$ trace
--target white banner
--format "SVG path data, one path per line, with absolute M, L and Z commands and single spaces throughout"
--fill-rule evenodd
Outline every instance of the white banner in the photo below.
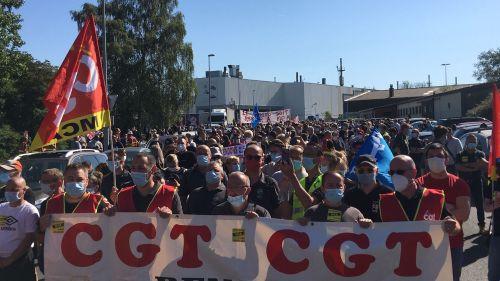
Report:
M 290 109 L 286 109 L 282 110 L 265 112 L 259 112 L 259 115 L 261 120 L 260 124 L 268 124 L 283 123 L 290 120 L 291 116 L 291 114 Z M 247 123 L 251 123 L 253 119 L 253 111 L 248 111 L 240 110 L 241 122 L 241 123 L 245 124 Z
M 185 216 L 163 219 L 155 214 L 137 213 L 120 213 L 112 217 L 96 214 L 79 214 L 53 215 L 53 221 L 45 236 L 45 277 L 47 281 L 88 280 L 154 280 L 158 281 L 203 280 L 215 281 L 220 280 L 372 280 L 380 281 L 407 280 L 451 280 L 451 264 L 448 237 L 442 230 L 440 222 L 409 222 L 376 224 L 370 229 L 362 229 L 353 223 L 313 223 L 307 226 L 301 226 L 294 221 L 261 218 L 250 220 L 239 217 L 213 216 Z

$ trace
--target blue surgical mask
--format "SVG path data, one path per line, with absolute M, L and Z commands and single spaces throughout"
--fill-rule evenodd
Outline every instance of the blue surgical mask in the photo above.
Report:
M 219 174 L 213 170 L 211 170 L 205 174 L 205 179 L 207 184 L 212 185 L 210 184 L 220 183 L 220 179 L 221 181 Z
M 376 174 L 374 173 L 367 173 L 363 174 L 357 174 L 357 178 L 359 183 L 363 185 L 366 185 L 374 183 L 376 180 Z
M 3 172 L 1 172 L 0 175 L 0 183 L 6 184 L 4 183 L 6 183 L 10 180 L 10 176 L 9 173 Z
M 272 162 L 279 162 L 277 161 L 281 160 L 281 154 L 277 153 L 272 153 L 270 154 Z
M 237 196 L 227 196 L 227 200 L 233 207 L 238 208 L 242 206 L 245 202 L 246 201 L 244 195 L 239 195 Z
M 302 166 L 302 161 L 300 160 L 293 160 L 293 167 L 294 171 L 296 171 L 301 170 Z
M 328 165 L 321 165 L 320 168 L 320 172 L 324 174 L 325 173 L 329 170 L 329 169 Z
M 314 162 L 314 158 L 306 157 L 304 157 L 303 160 L 303 165 L 306 170 L 310 170 L 314 168 L 315 164 Z
M 477 143 L 467 143 L 467 148 L 472 150 L 475 149 L 476 149 L 477 145 Z
M 329 203 L 333 205 L 337 205 L 342 201 L 343 195 L 344 195 L 343 190 L 336 188 L 329 188 L 324 192 L 325 200 Z
M 82 182 L 69 182 L 65 183 L 65 191 L 69 196 L 74 197 L 79 197 L 83 195 L 85 191 L 84 183 Z
M 197 164 L 201 166 L 206 166 L 210 163 L 209 160 L 208 156 L 204 155 L 198 155 L 197 158 Z
M 19 192 L 5 191 L 5 198 L 9 203 L 13 203 L 18 201 L 22 198 L 19 196 Z
M 136 172 L 131 172 L 131 177 L 132 179 L 134 184 L 138 187 L 142 187 L 146 185 L 149 179 L 148 176 L 147 178 L 148 173 Z
M 233 164 L 232 167 L 232 172 L 236 172 L 241 171 L 241 168 L 239 164 Z

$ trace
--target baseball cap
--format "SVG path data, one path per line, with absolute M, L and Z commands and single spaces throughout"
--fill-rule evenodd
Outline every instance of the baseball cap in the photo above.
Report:
M 361 166 L 359 165 L 365 164 L 369 165 L 373 167 L 377 167 L 377 162 L 375 158 L 372 155 L 368 154 L 364 154 L 359 156 L 356 162 L 356 166 Z
M 213 157 L 221 157 L 222 155 L 220 151 L 219 147 L 212 147 L 210 148 L 212 156 Z
M 22 166 L 21 162 L 17 160 L 9 160 L 4 164 L 0 165 L 0 169 L 1 168 L 5 170 L 10 172 L 11 171 L 17 170 L 18 172 L 22 172 L 23 167 Z

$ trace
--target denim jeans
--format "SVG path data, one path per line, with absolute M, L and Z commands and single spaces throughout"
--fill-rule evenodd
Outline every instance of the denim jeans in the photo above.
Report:
M 491 281 L 500 281 L 500 236 L 491 236 L 489 252 L 488 263 L 488 280 Z
M 459 281 L 460 279 L 463 261 L 463 247 L 458 247 L 460 248 L 451 248 L 452 267 L 453 277 L 453 281 Z

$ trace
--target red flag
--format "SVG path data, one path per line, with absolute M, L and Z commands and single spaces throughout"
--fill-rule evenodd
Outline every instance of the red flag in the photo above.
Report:
M 47 113 L 43 120 L 30 148 L 31 151 L 45 146 L 54 144 L 61 140 L 69 139 L 93 131 L 98 130 L 111 124 L 105 81 L 104 81 L 95 25 L 93 17 L 89 17 L 77 37 L 47 91 L 44 98 L 44 103 Z
M 492 118 L 493 124 L 492 133 L 490 141 L 490 146 L 489 165 L 488 169 L 489 175 L 492 179 L 496 179 L 496 171 L 495 167 L 496 159 L 500 158 L 500 92 L 497 88 L 496 84 L 493 82 L 493 92 Z

